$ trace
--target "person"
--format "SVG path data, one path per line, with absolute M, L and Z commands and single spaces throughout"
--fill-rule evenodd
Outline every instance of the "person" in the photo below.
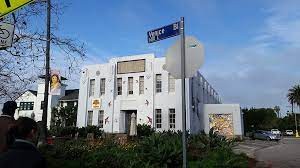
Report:
M 11 147 L 9 147 L 8 151 L 0 155 L 0 167 L 7 168 L 42 168 L 46 167 L 46 163 L 45 160 L 38 150 L 34 144 L 36 143 L 37 139 L 37 124 L 33 119 L 26 117 L 21 117 L 16 121 L 16 125 L 14 130 L 15 136 L 16 137 L 15 141 Z
M 5 152 L 7 149 L 9 144 L 13 141 L 9 135 L 8 137 L 8 133 L 11 127 L 13 127 L 15 121 L 14 116 L 15 112 L 18 107 L 17 108 L 17 103 L 14 101 L 7 101 L 6 103 L 5 101 L 2 111 L 2 115 L 0 115 L 0 153 Z
M 60 93 L 61 82 L 58 75 L 56 74 L 52 74 L 51 78 L 51 82 L 50 85 L 51 91 L 50 91 L 52 95 L 59 95 Z

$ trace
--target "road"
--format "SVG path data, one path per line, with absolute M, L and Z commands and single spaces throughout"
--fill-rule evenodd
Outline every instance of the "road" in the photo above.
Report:
M 269 167 L 276 168 L 296 168 L 300 167 L 300 139 L 292 138 L 285 138 L 277 145 L 271 146 L 269 147 L 256 150 L 254 154 L 257 161 L 263 161 L 269 165 Z
M 258 161 L 256 167 L 286 168 L 296 168 L 300 167 L 300 141 L 299 137 L 298 139 L 291 137 L 284 137 L 281 141 L 277 142 L 272 142 L 257 140 L 246 140 L 242 142 L 238 143 L 234 150 L 237 153 L 246 153 L 249 157 L 254 158 Z

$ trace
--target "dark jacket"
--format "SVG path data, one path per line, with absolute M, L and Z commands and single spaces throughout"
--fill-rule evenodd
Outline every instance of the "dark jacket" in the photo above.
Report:
M 7 134 L 9 129 L 13 127 L 15 122 L 14 118 L 7 115 L 0 115 L 0 154 L 5 151 L 7 150 L 8 144 L 7 140 L 8 140 Z
M 14 144 L 10 147 L 8 151 L 0 155 L 0 168 L 45 168 L 46 166 L 45 160 L 34 145 L 28 142 L 26 142 L 22 140 L 21 141 L 17 139 Z

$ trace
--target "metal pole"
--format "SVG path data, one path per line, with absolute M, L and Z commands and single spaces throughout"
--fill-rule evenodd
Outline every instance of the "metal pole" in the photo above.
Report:
M 184 24 L 184 17 L 181 17 L 180 26 L 181 44 L 181 76 L 182 94 L 182 143 L 183 161 L 183 168 L 186 168 L 187 164 L 187 158 L 186 139 L 186 107 L 185 88 L 185 43 Z
M 45 76 L 45 80 L 44 99 L 44 105 L 43 110 L 42 121 L 43 127 L 42 125 L 41 139 L 44 143 L 46 142 L 47 134 L 47 118 L 48 100 L 49 90 L 50 72 L 50 43 L 51 39 L 50 35 L 51 31 L 50 27 L 51 21 L 51 1 L 49 0 L 47 0 L 47 22 L 46 20 L 47 25 L 47 29 L 46 46 L 46 56 L 45 60 L 46 64 L 45 68 L 46 70 Z

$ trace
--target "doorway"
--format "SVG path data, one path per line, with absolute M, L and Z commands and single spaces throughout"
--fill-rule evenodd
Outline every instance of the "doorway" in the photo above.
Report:
M 124 117 L 125 122 L 124 123 L 124 129 L 126 134 L 129 135 L 130 131 L 131 121 L 131 117 L 132 113 L 136 113 L 134 114 L 137 115 L 137 110 L 123 110 L 121 111 L 125 114 Z

